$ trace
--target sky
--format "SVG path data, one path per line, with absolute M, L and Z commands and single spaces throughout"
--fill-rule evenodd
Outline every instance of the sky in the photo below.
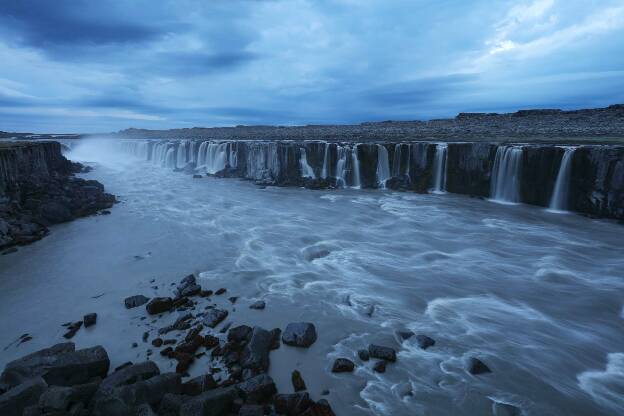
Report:
M 624 0 L 221 0 L 206 1 L 184 0 L 0 0 L 0 131 L 87 133 L 115 131 L 130 127 L 155 129 L 248 124 L 341 124 L 386 120 L 421 120 L 452 116 L 463 111 L 513 111 L 526 108 L 589 108 L 624 102 Z

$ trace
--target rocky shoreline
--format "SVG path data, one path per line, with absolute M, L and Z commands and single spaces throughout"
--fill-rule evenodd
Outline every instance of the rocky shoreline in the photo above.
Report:
M 128 296 L 123 302 L 127 309 L 145 308 L 144 320 L 151 319 L 154 324 L 171 314 L 178 313 L 175 323 L 142 334 L 142 342 L 152 344 L 146 351 L 147 360 L 137 363 L 127 362 L 110 371 L 110 361 L 107 351 L 100 346 L 77 350 L 72 342 L 57 344 L 8 363 L 0 376 L 0 414 L 8 416 L 18 415 L 143 416 L 151 415 L 168 416 L 231 415 L 250 416 L 273 415 L 330 416 L 335 414 L 326 398 L 331 391 L 312 392 L 307 389 L 304 374 L 295 369 L 291 373 L 292 392 L 278 392 L 274 381 L 268 374 L 271 361 L 271 351 L 282 348 L 309 348 L 320 337 L 313 322 L 292 322 L 284 328 L 265 329 L 259 326 L 238 325 L 234 327 L 227 321 L 228 310 L 213 303 L 213 296 L 229 296 L 226 289 L 206 290 L 198 284 L 194 275 L 188 275 L 179 282 L 171 297 L 157 297 L 150 299 L 142 295 Z M 378 373 L 388 372 L 397 361 L 397 350 L 384 345 L 369 344 L 368 349 L 358 351 L 358 357 L 338 357 L 331 366 L 332 373 L 351 373 L 358 366 L 370 365 Z M 97 313 L 89 313 L 80 321 L 64 323 L 68 331 L 64 337 L 70 340 L 82 326 L 97 325 Z M 406 331 L 396 334 L 403 341 L 413 337 L 421 349 L 435 348 L 435 340 L 426 335 Z M 155 351 L 175 362 L 175 372 L 162 373 L 150 357 Z M 466 371 L 475 376 L 492 372 L 484 363 L 474 356 L 467 364 Z M 188 372 L 190 366 L 206 367 L 204 374 L 190 379 Z M 252 310 L 263 310 L 267 305 L 261 299 L 250 306 Z M 229 297 L 230 304 L 235 307 L 237 297 Z M 29 334 L 23 334 L 20 342 L 28 342 Z M 138 342 L 128 347 L 137 348 Z
M 15 246 L 29 244 L 42 238 L 48 234 L 48 226 L 99 213 L 106 214 L 116 201 L 114 196 L 105 192 L 102 184 L 94 180 L 87 180 L 75 177 L 75 173 L 86 172 L 89 168 L 66 159 L 61 152 L 61 145 L 57 142 L 2 142 L 0 146 L 0 251 L 7 253 L 16 250 Z

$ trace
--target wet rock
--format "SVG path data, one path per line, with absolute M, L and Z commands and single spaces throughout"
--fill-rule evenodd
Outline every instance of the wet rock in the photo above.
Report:
M 291 375 L 291 381 L 295 392 L 304 391 L 302 390 L 307 390 L 307 388 L 303 378 L 301 374 L 298 370 L 294 370 Z
M 146 308 L 147 312 L 152 315 L 161 313 L 166 312 L 172 309 L 173 305 L 173 300 L 169 297 L 156 297 L 151 300 L 147 303 Z
M 7 416 L 21 416 L 25 408 L 37 404 L 40 397 L 47 388 L 46 382 L 40 377 L 34 377 L 14 387 L 0 396 L 0 415 Z
M 493 416 L 522 416 L 522 412 L 520 408 L 517 407 L 510 404 L 498 402 L 493 402 L 492 406 Z
M 138 346 L 139 345 L 135 342 L 134 341 L 131 345 L 132 348 L 137 348 Z
M 227 289 L 223 288 L 218 289 L 215 293 L 215 295 L 221 295 L 225 293 L 226 293 Z
M 471 374 L 476 375 L 488 373 L 492 372 L 488 366 L 480 360 L 474 357 L 471 357 L 468 363 L 468 370 Z
M 85 328 L 96 324 L 97 320 L 97 314 L 95 313 L 89 313 L 83 317 L 83 320 Z
M 435 340 L 425 335 L 420 334 L 416 336 L 416 338 L 418 345 L 421 349 L 426 349 L 435 345 Z
M 149 332 L 145 331 L 142 336 L 142 340 L 143 342 L 147 342 L 147 341 L 149 337 Z
M 223 326 L 219 332 L 222 333 L 227 333 L 230 328 L 232 324 L 232 322 L 228 322 Z
M 219 338 L 216 337 L 211 335 L 206 335 L 203 337 L 203 341 L 204 339 L 203 345 L 206 349 L 210 349 L 215 347 L 219 345 Z
M 153 346 L 158 348 L 162 346 L 163 344 L 163 340 L 161 338 L 157 338 L 153 339 L 152 342 L 151 342 Z
M 374 372 L 381 373 L 385 373 L 386 369 L 386 361 L 384 360 L 380 360 L 375 363 L 373 367 Z
M 133 362 L 129 361 L 126 362 L 116 367 L 113 371 L 115 372 L 123 369 L 133 365 Z
M 24 334 L 19 338 L 19 342 L 20 344 L 26 342 L 27 342 L 33 339 L 29 334 Z
M 202 289 L 200 285 L 196 284 L 190 284 L 192 285 L 185 286 L 183 289 L 179 290 L 179 296 L 186 297 L 194 296 L 200 294 L 200 293 Z
M 189 321 L 193 318 L 192 313 L 185 313 L 178 317 L 174 323 L 174 324 L 161 328 L 158 331 L 159 334 L 165 334 L 174 330 L 186 330 L 190 329 L 191 325 Z
M 254 327 L 249 341 L 242 351 L 241 358 L 241 364 L 244 369 L 249 369 L 255 372 L 264 372 L 268 371 L 269 365 L 269 356 L 270 348 L 273 342 L 272 336 L 270 332 L 260 327 Z
M 335 416 L 335 414 L 326 400 L 322 399 L 317 402 L 310 405 L 310 407 L 300 416 Z
M 211 328 L 214 328 L 228 316 L 228 311 L 219 309 L 211 309 L 206 312 L 203 322 L 205 325 Z
M 290 416 L 296 416 L 301 415 L 312 406 L 313 402 L 309 397 L 308 392 L 299 392 L 301 393 L 287 394 L 276 394 L 274 401 L 275 411 L 279 414 Z
M 102 380 L 98 390 L 98 394 L 107 394 L 113 391 L 117 387 L 136 383 L 136 382 L 149 379 L 160 374 L 160 371 L 156 364 L 152 361 L 146 361 L 131 365 L 114 372 Z
M 172 358 L 173 354 L 174 351 L 172 347 L 169 346 L 160 351 L 160 355 Z
M 200 297 L 208 297 L 212 295 L 213 293 L 213 291 L 211 290 L 201 290 L 199 294 Z
M 72 323 L 67 327 L 68 331 L 63 335 L 64 338 L 69 339 L 73 338 L 73 337 L 81 327 L 82 327 L 83 323 L 82 321 L 78 321 L 73 323 Z
M 288 324 L 282 335 L 282 340 L 286 345 L 307 348 L 315 342 L 317 338 L 316 330 L 314 324 L 306 322 L 301 322 L 297 323 L 292 323 Z
M 203 178 L 203 176 L 199 174 L 193 174 L 193 179 L 199 179 Z
M 239 297 L 236 297 L 234 296 L 227 299 L 233 304 L 235 304 L 238 298 Z
M 73 343 L 64 343 L 36 352 L 7 364 L 4 371 L 0 377 L 0 385 L 15 386 L 31 378 L 41 376 L 49 385 L 68 386 L 86 383 L 96 377 L 105 377 L 108 371 L 110 363 L 107 353 L 101 346 L 83 349 L 76 351 Z
M 248 307 L 251 309 L 261 310 L 265 309 L 266 305 L 265 301 L 260 300 L 253 303 Z
M 206 374 L 194 378 L 182 384 L 182 393 L 188 395 L 192 396 L 196 396 L 206 391 L 211 390 L 217 387 L 217 383 L 214 379 L 212 375 Z
M 325 389 L 323 390 L 322 390 L 320 394 L 324 396 L 327 395 L 331 394 L 330 393 L 330 391 L 326 389 Z
M 363 361 L 369 361 L 370 357 L 368 350 L 361 349 L 359 350 L 358 351 L 358 357 Z
M 179 352 L 174 351 L 173 356 L 177 361 L 176 369 L 176 373 L 181 374 L 185 374 L 195 360 L 195 357 L 191 354 Z
M 128 297 L 124 300 L 125 306 L 128 310 L 129 309 L 144 305 L 150 299 L 142 295 L 135 295 L 133 296 Z
M 270 333 L 272 337 L 272 343 L 270 349 L 272 350 L 279 349 L 280 347 L 281 332 L 282 332 L 280 328 L 275 328 L 270 331 Z
M 272 378 L 265 374 L 260 374 L 236 385 L 241 397 L 247 402 L 256 403 L 260 403 L 266 401 L 270 398 L 277 392 L 275 384 Z
M 401 341 L 406 340 L 410 338 L 415 335 L 414 332 L 410 331 L 397 331 L 397 334 Z
M 181 406 L 189 400 L 191 400 L 189 396 L 167 393 L 163 397 L 158 408 L 158 412 L 159 416 L 178 416 Z
M 332 372 L 334 373 L 351 372 L 353 371 L 355 366 L 353 362 L 351 360 L 344 358 L 339 358 L 334 361 L 332 368 Z
M 228 387 L 224 388 L 219 388 L 205 392 L 181 405 L 179 412 L 179 416 L 210 416 L 227 415 L 231 408 L 233 401 L 238 397 L 237 390 L 233 387 Z
M 396 362 L 396 351 L 389 347 L 381 346 L 373 344 L 370 344 L 368 350 L 370 357 L 384 360 L 392 362 Z

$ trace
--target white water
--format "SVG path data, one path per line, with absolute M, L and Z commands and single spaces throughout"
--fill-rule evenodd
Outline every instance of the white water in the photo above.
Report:
M 340 187 L 347 188 L 347 155 L 349 151 L 348 146 L 343 146 L 337 145 L 337 152 L 336 175 L 337 185 Z
M 290 378 L 293 369 L 300 369 L 313 399 L 327 398 L 338 415 L 493 415 L 494 401 L 521 406 L 524 416 L 622 415 L 624 300 L 622 230 L 613 223 L 576 216 L 553 216 L 531 205 L 503 206 L 452 194 L 442 198 L 431 195 L 360 190 L 312 191 L 295 188 L 258 188 L 246 181 L 210 178 L 197 180 L 94 144 L 73 150 L 69 156 L 99 162 L 85 177 L 101 181 L 122 200 L 109 215 L 86 218 L 52 227 L 51 236 L 0 259 L 0 333 L 2 337 L 0 364 L 64 339 L 62 323 L 80 319 L 85 313 L 98 312 L 98 325 L 79 331 L 74 340 L 79 348 L 103 344 L 110 354 L 113 368 L 125 361 L 144 361 L 149 347 L 163 372 L 174 368 L 140 337 L 145 330 L 153 334 L 162 323 L 141 322 L 142 310 L 125 310 L 122 298 L 140 293 L 150 297 L 171 295 L 170 285 L 192 271 L 200 273 L 200 282 L 205 289 L 227 288 L 229 296 L 212 298 L 215 303 L 230 310 L 229 322 L 274 328 L 299 320 L 315 322 L 320 337 L 308 351 L 283 346 L 271 354 L 271 374 L 282 392 L 292 393 Z M 372 342 L 397 348 L 399 360 L 380 375 L 372 371 L 373 362 L 361 362 L 355 352 Z M 407 329 L 434 337 L 437 345 L 424 351 L 417 347 L 415 338 L 400 343 L 394 331 Z M 467 358 L 478 355 L 493 369 L 492 375 L 472 376 L 464 370 Z M 334 357 L 350 357 L 358 366 L 353 374 L 333 374 L 330 370 Z M 191 367 L 191 375 L 205 374 L 209 363 L 204 356 Z M 260 312 L 247 308 L 256 299 L 265 299 L 268 308 Z M 34 339 L 22 345 L 7 345 L 27 331 Z M 240 296 L 235 306 L 226 297 Z M 329 388 L 328 397 L 319 393 Z
M 499 146 L 497 150 L 491 176 L 491 199 L 498 202 L 513 203 L 520 203 L 520 191 L 522 159 L 523 151 L 521 147 L 513 146 Z
M 329 159 L 329 148 L 330 144 L 329 143 L 325 143 L 324 151 L 323 164 L 321 174 L 321 178 L 323 179 L 327 179 L 328 175 Z
M 434 184 L 432 190 L 435 193 L 444 193 L 446 190 L 446 167 L 448 146 L 444 143 L 440 143 L 436 145 L 436 149 L 434 163 L 433 167 L 434 177 Z
M 316 177 L 314 172 L 311 166 L 309 165 L 307 161 L 306 152 L 305 148 L 301 147 L 300 150 L 301 154 L 300 159 L 300 165 L 301 173 L 302 177 L 315 179 Z
M 388 152 L 385 146 L 378 144 L 377 147 L 377 164 L 376 175 L 377 183 L 380 188 L 385 189 L 387 180 L 391 177 L 390 172 L 389 161 L 389 157 Z
M 570 182 L 571 176 L 573 155 L 576 148 L 572 147 L 567 147 L 564 151 L 561 162 L 549 208 L 553 211 L 558 212 L 567 212 L 569 200 Z
M 360 167 L 358 155 L 358 146 L 359 145 L 355 144 L 352 149 L 351 156 L 351 162 L 353 182 L 352 187 L 356 189 L 361 188 Z

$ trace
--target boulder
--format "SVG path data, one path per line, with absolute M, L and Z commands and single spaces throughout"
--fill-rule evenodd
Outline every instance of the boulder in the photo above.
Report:
M 241 397 L 247 402 L 256 403 L 261 403 L 266 401 L 272 397 L 277 391 L 275 384 L 272 378 L 265 374 L 260 374 L 236 385 Z
M 363 349 L 359 349 L 361 350 L 358 350 L 358 357 L 363 361 L 369 361 L 370 357 L 368 350 Z
M 98 394 L 105 393 L 110 393 L 114 388 L 135 383 L 139 381 L 146 380 L 160 374 L 160 371 L 157 365 L 152 361 L 146 361 L 128 366 L 127 366 L 113 373 L 104 379 L 100 385 L 98 390 Z
M 280 328 L 275 328 L 270 331 L 272 338 L 272 343 L 270 349 L 272 350 L 279 349 L 281 344 L 280 345 L 281 332 L 282 332 Z
M 407 330 L 409 331 L 397 331 L 397 334 L 400 339 L 401 340 L 403 341 L 408 339 L 415 335 L 414 332 Z
M 227 415 L 230 411 L 233 401 L 239 396 L 235 387 L 226 387 L 224 388 L 219 388 L 205 392 L 182 404 L 179 411 L 179 416 L 218 416 Z
M 97 314 L 95 313 L 90 313 L 86 315 L 85 315 L 83 319 L 84 324 L 85 328 L 96 324 L 97 320 Z
M 63 343 L 31 354 L 7 364 L 4 371 L 0 377 L 0 385 L 14 386 L 31 378 L 41 376 L 48 385 L 68 386 L 87 383 L 96 377 L 106 377 L 110 364 L 108 356 L 103 347 L 98 346 L 75 351 L 74 343 Z
M 146 309 L 149 314 L 157 314 L 169 311 L 173 305 L 173 300 L 169 297 L 156 297 L 149 301 L 146 306 Z
M 227 337 L 228 342 L 241 343 L 245 343 L 249 341 L 251 337 L 253 329 L 249 326 L 245 325 L 241 325 L 236 327 L 229 329 Z
M 45 412 L 62 411 L 68 411 L 73 404 L 81 403 L 86 406 L 94 395 L 97 390 L 100 383 L 98 380 L 90 383 L 68 387 L 60 386 L 52 386 L 45 391 L 41 396 L 39 400 L 39 408 Z
M 37 404 L 41 396 L 47 387 L 46 382 L 40 377 L 35 377 L 14 387 L 0 396 L 0 415 L 5 416 L 21 416 L 25 408 Z
M 269 354 L 273 339 L 270 332 L 260 327 L 254 327 L 249 341 L 242 351 L 241 358 L 241 364 L 244 369 L 249 369 L 255 372 L 259 373 L 268 371 L 269 365 Z
M 307 348 L 315 342 L 317 338 L 316 330 L 314 324 L 306 322 L 301 322 L 288 324 L 282 335 L 282 340 L 286 345 Z
M 373 344 L 370 344 L 368 350 L 370 357 L 384 360 L 394 362 L 396 361 L 396 351 L 389 347 L 381 346 Z
M 246 404 L 242 406 L 241 407 L 238 413 L 238 416 L 263 416 L 264 414 L 264 410 L 263 406 L 259 405 Z
M 278 414 L 282 414 L 288 416 L 298 416 L 302 414 L 311 407 L 314 402 L 309 398 L 309 394 L 306 392 L 299 392 L 301 393 L 287 394 L 279 394 L 275 396 L 274 402 L 275 410 Z
M 178 290 L 178 292 L 179 296 L 184 297 L 194 296 L 199 294 L 200 293 L 202 289 L 200 285 L 196 284 L 190 284 Z
M 301 416 L 335 416 L 335 414 L 326 400 L 322 399 L 315 403 L 313 402 L 304 413 L 301 414 Z
M 385 373 L 386 369 L 386 363 L 388 363 L 384 360 L 380 360 L 375 363 L 373 367 L 374 372 L 381 373 Z
M 291 380 L 293 387 L 294 391 L 297 392 L 307 390 L 307 388 L 303 378 L 301 374 L 298 370 L 294 370 L 291 375 Z
M 228 316 L 228 310 L 214 309 L 209 309 L 206 314 L 204 318 L 203 323 L 210 328 L 214 328 Z
M 160 403 L 158 408 L 158 412 L 159 416 L 178 416 L 182 405 L 191 399 L 189 396 L 176 394 L 166 393 L 163 397 Z
M 353 371 L 355 366 L 353 362 L 351 360 L 344 358 L 339 358 L 334 361 L 332 368 L 332 372 L 334 373 L 351 372 Z
M 182 384 L 182 393 L 186 395 L 192 396 L 196 396 L 206 391 L 211 390 L 217 387 L 217 383 L 214 379 L 212 375 L 208 374 L 204 374 L 206 375 L 199 376 L 189 380 Z
M 141 306 L 146 303 L 148 302 L 149 298 L 146 297 L 142 295 L 136 295 L 125 298 L 124 302 L 127 309 L 135 308 L 136 307 Z

